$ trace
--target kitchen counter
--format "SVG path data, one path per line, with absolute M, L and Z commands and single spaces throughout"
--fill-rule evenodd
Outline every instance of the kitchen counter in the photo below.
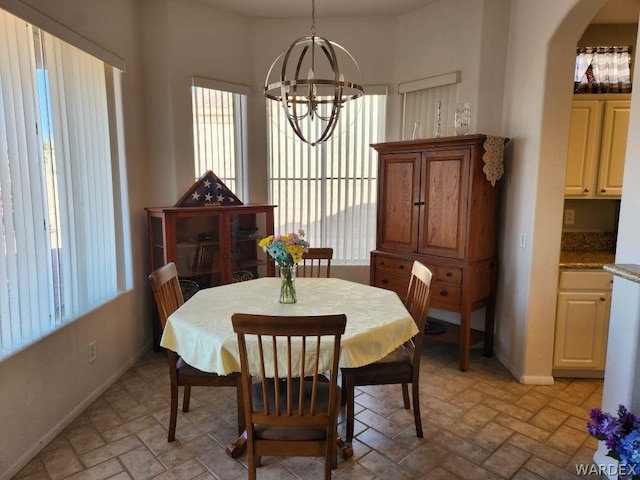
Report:
M 615 275 L 626 279 L 636 283 L 640 283 L 640 265 L 632 264 L 608 264 L 603 268 L 607 271 Z
M 561 251 L 559 269 L 603 269 L 604 264 L 612 264 L 615 260 L 615 253 L 610 251 Z

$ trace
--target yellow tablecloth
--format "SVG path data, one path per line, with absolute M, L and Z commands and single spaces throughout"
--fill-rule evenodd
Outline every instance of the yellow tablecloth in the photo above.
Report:
M 342 338 L 339 365 L 343 367 L 356 367 L 371 363 L 382 358 L 417 333 L 417 326 L 395 292 L 333 278 L 301 278 L 295 279 L 298 303 L 283 305 L 279 303 L 280 278 L 263 278 L 255 280 L 237 283 L 201 290 L 169 317 L 160 344 L 180 354 L 186 362 L 203 371 L 225 374 L 240 371 L 237 337 L 232 328 L 231 317 L 234 313 L 273 315 L 312 315 L 345 313 L 347 317 L 346 331 Z M 322 369 L 328 369 L 330 365 L 324 365 Z

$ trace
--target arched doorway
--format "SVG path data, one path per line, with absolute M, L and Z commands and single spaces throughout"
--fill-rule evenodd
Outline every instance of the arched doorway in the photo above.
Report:
M 540 146 L 540 172 L 558 171 L 559 166 L 551 166 L 554 159 L 562 164 L 561 168 L 566 168 L 566 135 L 571 93 L 567 90 L 549 88 L 553 76 L 559 74 L 565 75 L 572 62 L 568 57 L 570 51 L 573 58 L 576 40 L 585 29 L 593 17 L 608 1 L 602 0 L 579 0 L 560 23 L 548 45 L 546 71 L 546 84 Z M 614 284 L 609 341 L 602 408 L 607 411 L 615 411 L 618 404 L 624 404 L 637 412 L 640 407 L 640 374 L 637 366 L 640 353 L 638 347 L 640 335 L 640 287 L 629 282 L 616 280 Z M 637 221 L 637 206 L 640 202 L 640 190 L 627 187 L 623 192 L 616 258 L 617 263 L 640 263 L 640 254 L 637 247 L 640 239 L 640 228 Z M 632 105 L 624 180 L 625 185 L 636 185 L 640 175 L 640 158 L 634 153 L 640 146 L 631 133 L 640 129 L 640 114 L 632 98 Z M 615 461 L 606 456 L 607 448 L 601 443 L 593 461 L 598 464 L 609 464 Z M 562 216 L 561 203 L 552 207 L 552 215 L 558 218 Z M 631 52 L 635 57 L 635 64 L 638 60 L 637 52 Z M 548 177 L 540 176 L 542 182 Z M 619 3 L 624 0 L 611 0 Z

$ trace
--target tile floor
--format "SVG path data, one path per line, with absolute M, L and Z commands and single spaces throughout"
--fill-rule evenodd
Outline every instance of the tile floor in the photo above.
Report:
M 484 358 L 479 350 L 473 350 L 470 370 L 464 373 L 457 370 L 457 348 L 429 342 L 425 347 L 421 369 L 421 401 L 425 439 L 416 438 L 411 411 L 403 409 L 399 386 L 361 388 L 357 394 L 356 437 L 353 444 L 354 456 L 346 462 L 340 458 L 332 478 L 364 480 L 428 479 L 439 480 L 541 479 L 558 480 L 581 478 L 576 471 L 576 464 L 590 463 L 597 442 L 587 434 L 585 427 L 590 407 L 601 405 L 602 381 L 560 379 L 552 386 L 528 386 L 520 384 L 493 358 Z M 246 454 L 235 460 L 225 454 L 225 446 L 236 435 L 234 390 L 229 388 L 193 388 L 190 413 L 179 413 L 176 442 L 166 442 L 169 407 L 168 371 L 165 354 L 149 352 L 70 425 L 14 478 L 24 480 L 101 479 L 124 480 L 247 479 Z M 264 458 L 257 479 L 303 479 L 322 478 L 323 460 L 310 458 Z

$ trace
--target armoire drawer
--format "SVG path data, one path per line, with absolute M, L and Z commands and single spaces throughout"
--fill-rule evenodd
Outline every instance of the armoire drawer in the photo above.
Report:
M 413 264 L 413 260 L 396 258 L 377 255 L 375 257 L 375 268 L 376 272 L 381 271 L 402 275 L 410 276 Z
M 458 306 L 461 304 L 462 292 L 462 287 L 449 285 L 435 282 L 436 283 L 432 283 L 431 302 L 434 307 L 437 304 L 452 306 Z
M 427 267 L 432 271 L 433 275 L 433 281 L 436 282 L 449 284 L 456 285 L 460 285 L 462 282 L 462 269 L 453 267 L 442 266 L 428 265 Z
M 376 271 L 374 277 L 374 286 L 394 291 L 395 291 L 403 301 L 406 297 L 410 276 L 396 275 L 385 272 Z

